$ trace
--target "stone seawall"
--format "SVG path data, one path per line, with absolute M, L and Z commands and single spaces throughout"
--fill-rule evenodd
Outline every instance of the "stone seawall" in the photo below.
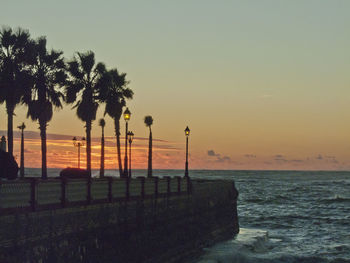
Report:
M 225 237 L 231 237 L 239 231 L 236 205 L 237 199 L 237 194 L 232 181 L 218 181 L 190 180 L 189 192 L 173 195 L 152 195 L 106 203 L 93 204 L 28 212 L 16 212 L 0 216 L 0 262 L 129 262 L 151 262 L 180 261 L 182 256 L 208 242 L 212 242 Z

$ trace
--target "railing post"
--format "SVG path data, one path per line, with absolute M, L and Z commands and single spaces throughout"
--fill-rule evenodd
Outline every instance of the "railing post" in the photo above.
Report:
M 113 199 L 112 192 L 112 187 L 113 179 L 112 177 L 108 177 L 108 201 L 111 203 Z
M 31 181 L 31 194 L 30 203 L 32 211 L 35 211 L 36 209 L 36 186 L 37 182 L 35 178 L 32 178 Z
M 177 188 L 179 189 L 177 189 L 179 194 L 181 191 L 181 177 L 180 176 L 175 178 L 177 178 L 178 186 Z
M 192 192 L 191 182 L 190 177 L 185 178 L 187 179 L 187 194 L 191 194 Z
M 129 200 L 130 195 L 129 186 L 131 178 L 127 177 L 125 180 L 127 181 L 125 181 L 126 185 L 125 184 L 126 187 L 126 200 Z
M 167 181 L 167 196 L 169 197 L 171 193 L 170 182 L 171 178 L 168 176 L 166 177 Z
M 88 179 L 87 177 L 87 204 L 90 204 L 92 199 L 91 192 L 91 188 L 92 180 L 90 176 Z
M 139 178 L 141 179 L 141 198 L 144 199 L 145 195 L 145 178 L 143 177 Z
M 64 208 L 66 205 L 66 186 L 67 182 L 65 178 L 61 178 L 61 206 Z
M 160 178 L 157 177 L 153 178 L 155 179 L 155 197 L 157 200 L 158 196 L 158 179 Z

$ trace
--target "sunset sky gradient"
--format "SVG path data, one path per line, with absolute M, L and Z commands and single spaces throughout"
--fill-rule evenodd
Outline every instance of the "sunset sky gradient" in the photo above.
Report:
M 119 71 L 126 73 L 136 97 L 127 104 L 132 114 L 129 126 L 136 136 L 133 164 L 134 168 L 146 168 L 148 130 L 142 121 L 145 115 L 153 115 L 154 169 L 184 169 L 185 143 L 184 129 L 187 125 L 191 128 L 190 145 L 190 169 L 281 169 L 304 170 L 350 170 L 350 0 L 336 0 L 283 1 L 275 0 L 221 1 L 21 1 L 1 0 L 0 25 L 30 29 L 32 37 L 47 36 L 49 47 L 64 51 L 65 58 L 70 59 L 76 51 L 94 50 L 97 61 L 105 62 L 108 68 L 117 67 Z M 48 167 L 64 167 L 76 165 L 76 150 L 70 138 L 84 136 L 84 123 L 77 118 L 70 106 L 65 106 L 63 110 L 56 111 L 48 127 Z M 26 109 L 22 106 L 16 108 L 15 127 L 24 121 L 26 125 L 26 150 L 25 159 L 27 167 L 40 167 L 40 143 L 37 124 L 25 118 Z M 106 116 L 107 154 L 106 163 L 107 168 L 116 168 L 116 151 L 113 124 L 111 119 Z M 100 130 L 96 120 L 93 125 L 93 168 L 99 168 L 99 142 Z M 7 121 L 5 107 L 0 105 L 0 135 L 6 135 Z M 15 154 L 19 160 L 19 134 L 15 133 Z M 103 104 L 98 112 L 98 118 L 103 117 Z M 121 131 L 124 136 L 124 120 Z

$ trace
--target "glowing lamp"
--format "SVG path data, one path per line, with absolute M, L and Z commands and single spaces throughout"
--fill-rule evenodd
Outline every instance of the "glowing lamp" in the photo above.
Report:
M 131 144 L 133 140 L 134 135 L 132 131 L 129 131 L 128 133 L 129 143 Z
M 131 113 L 127 107 L 126 110 L 124 112 L 124 120 L 126 121 L 130 120 L 131 114 Z
M 185 130 L 185 135 L 188 136 L 189 136 L 190 132 L 190 128 L 189 130 L 188 125 Z

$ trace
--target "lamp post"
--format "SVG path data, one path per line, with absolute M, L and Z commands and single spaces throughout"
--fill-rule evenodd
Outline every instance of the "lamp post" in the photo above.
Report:
M 128 122 L 130 119 L 131 113 L 127 107 L 123 115 L 124 115 L 124 119 L 126 123 L 125 141 L 125 152 L 124 169 L 124 177 L 128 177 L 128 160 L 127 153 L 128 135 Z
M 81 141 L 77 141 L 77 138 L 75 137 L 73 137 L 73 145 L 78 148 L 78 167 L 80 170 L 80 147 L 84 146 L 85 144 L 85 137 L 82 137 Z
M 189 130 L 188 125 L 185 130 L 186 142 L 186 156 L 185 171 L 185 177 L 189 177 L 188 172 L 188 139 L 190 132 L 190 128 Z
M 21 130 L 21 145 L 20 162 L 20 177 L 23 178 L 24 178 L 24 130 L 26 127 L 24 123 L 24 121 L 20 126 L 16 127 Z
M 131 177 L 131 146 L 133 139 L 134 134 L 132 133 L 134 132 L 130 131 L 128 133 L 129 149 L 129 173 L 128 175 L 130 179 Z

